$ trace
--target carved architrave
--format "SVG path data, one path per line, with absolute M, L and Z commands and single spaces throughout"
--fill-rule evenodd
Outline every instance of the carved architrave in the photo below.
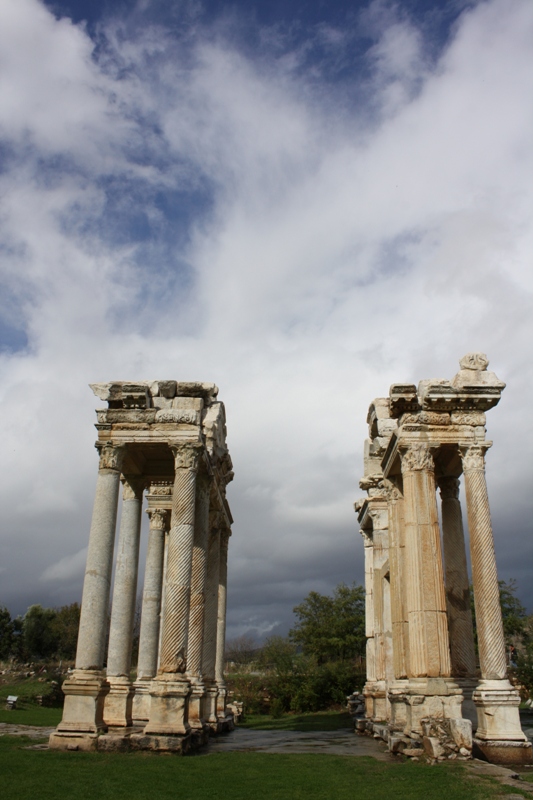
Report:
M 417 471 L 424 470 L 433 471 L 435 467 L 433 456 L 433 452 L 434 448 L 422 443 L 414 443 L 404 450 L 400 450 L 402 472 Z
M 486 417 L 484 412 L 452 412 L 452 423 L 457 425 L 480 426 L 484 426 L 486 423 Z
M 150 486 L 149 492 L 149 496 L 162 496 L 167 497 L 171 496 L 172 492 L 173 484 L 170 482 L 152 482 Z
M 198 444 L 170 444 L 170 448 L 174 456 L 175 462 L 175 469 L 185 469 L 194 471 L 198 470 L 200 458 L 202 453 L 202 445 Z
M 428 411 L 424 410 L 416 414 L 404 414 L 401 420 L 402 427 L 406 425 L 427 425 L 444 426 L 450 424 L 450 415 L 447 413 L 443 413 Z
M 438 479 L 438 484 L 442 501 L 443 500 L 454 499 L 459 499 L 459 490 L 460 484 L 459 479 L 452 476 L 445 476 Z
M 475 470 L 484 471 L 485 467 L 485 452 L 489 445 L 467 445 L 459 447 L 462 459 L 463 471 L 468 471 Z
M 112 442 L 108 442 L 104 444 L 97 442 L 96 447 L 99 453 L 99 470 L 110 469 L 119 471 L 121 468 L 125 452 L 125 447 L 122 445 L 116 445 Z

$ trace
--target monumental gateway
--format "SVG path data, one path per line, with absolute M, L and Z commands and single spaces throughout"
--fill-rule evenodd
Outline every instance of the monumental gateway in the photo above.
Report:
M 232 518 L 226 498 L 226 486 L 233 476 L 232 463 L 226 444 L 225 412 L 214 383 L 156 381 L 133 383 L 120 382 L 92 385 L 93 392 L 109 406 L 97 412 L 99 467 L 87 558 L 75 668 L 63 685 L 65 700 L 62 720 L 50 739 L 51 747 L 61 749 L 147 749 L 184 752 L 205 742 L 209 733 L 232 728 L 232 716 L 227 707 L 223 669 L 225 643 L 227 555 Z M 137 677 L 131 681 L 132 641 L 137 591 L 143 497 L 146 501 L 149 526 L 142 603 Z M 122 503 L 110 620 L 109 615 L 118 501 L 122 483 Z
M 377 398 L 368 411 L 369 437 L 365 443 L 364 476 L 359 485 L 368 495 L 356 504 L 365 552 L 367 679 L 364 689 L 366 713 L 357 728 L 370 730 L 388 740 L 390 749 L 415 754 L 420 743 L 434 758 L 477 753 L 496 763 L 531 763 L 531 746 L 521 728 L 519 716 L 519 693 L 508 680 L 505 646 L 493 538 L 485 474 L 485 455 L 492 443 L 485 438 L 485 413 L 498 403 L 505 385 L 488 368 L 486 355 L 471 352 L 460 361 L 460 372 L 451 380 L 422 380 L 418 386 L 394 383 L 387 398 Z M 479 667 L 475 650 L 465 543 L 459 490 L 461 476 L 464 481 L 478 644 Z M 438 489 L 441 501 L 440 525 L 436 493 Z

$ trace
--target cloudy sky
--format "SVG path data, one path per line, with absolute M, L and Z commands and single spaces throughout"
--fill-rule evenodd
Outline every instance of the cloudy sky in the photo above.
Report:
M 79 600 L 97 467 L 93 410 L 100 405 L 87 383 L 117 379 L 196 379 L 216 382 L 227 408 L 229 445 L 236 471 L 228 494 L 235 521 L 230 551 L 229 635 L 285 633 L 292 621 L 292 608 L 312 589 L 327 593 L 340 581 L 362 581 L 363 550 L 352 505 L 358 496 L 367 405 L 394 382 L 453 376 L 464 352 L 486 351 L 493 369 L 507 384 L 500 406 L 488 414 L 488 476 L 500 577 L 517 579 L 521 599 L 533 610 L 531 351 L 533 269 L 533 4 L 528 0 L 354 0 L 350 3 L 288 0 L 139 0 L 135 2 L 0 0 L 0 332 L 1 476 L 0 602 L 19 614 L 32 602 L 55 606 Z

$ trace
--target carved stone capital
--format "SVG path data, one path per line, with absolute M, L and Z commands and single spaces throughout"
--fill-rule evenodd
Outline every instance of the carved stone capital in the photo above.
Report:
M 387 494 L 387 498 L 389 502 L 394 503 L 400 501 L 403 497 L 402 493 L 394 481 L 386 478 L 383 482 L 384 488 Z
M 435 466 L 433 456 L 433 448 L 423 443 L 414 443 L 406 449 L 400 451 L 402 473 L 413 471 L 434 471 Z
M 120 471 L 125 452 L 125 447 L 122 445 L 116 445 L 111 442 L 108 442 L 104 444 L 97 442 L 96 447 L 99 453 L 99 470 L 108 469 Z
M 198 444 L 189 444 L 170 444 L 170 448 L 173 454 L 175 461 L 175 469 L 185 469 L 197 472 L 202 452 L 202 445 Z
M 452 476 L 443 476 L 438 479 L 438 485 L 441 497 L 442 500 L 455 499 L 459 499 L 459 491 L 460 483 L 458 479 Z
M 478 471 L 484 471 L 485 467 L 485 452 L 490 445 L 486 444 L 482 445 L 477 444 L 473 445 L 464 445 L 459 447 L 464 472 L 475 470 Z
M 141 499 L 146 484 L 144 479 L 132 476 L 122 476 L 121 481 L 123 485 L 123 500 Z
M 168 526 L 169 518 L 169 514 L 168 510 L 156 508 L 148 509 L 147 512 L 149 518 L 150 524 L 150 529 L 157 530 L 167 530 Z

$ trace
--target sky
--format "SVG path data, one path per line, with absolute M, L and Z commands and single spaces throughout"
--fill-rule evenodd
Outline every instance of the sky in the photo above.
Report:
M 311 590 L 329 594 L 337 584 L 363 581 L 363 546 L 352 504 L 358 498 L 368 405 L 394 382 L 453 377 L 465 352 L 482 351 L 506 386 L 500 405 L 488 413 L 487 476 L 500 578 L 516 580 L 521 601 L 533 612 L 531 351 L 533 270 L 533 4 L 528 0 L 309 2 L 111 0 L 0 0 L 0 508 L 0 604 L 19 614 L 34 602 L 53 607 L 80 600 L 97 468 L 95 408 L 102 406 L 87 384 L 112 380 L 168 379 L 214 381 L 226 406 L 229 445 L 236 476 L 227 493 L 235 521 L 229 554 L 228 637 L 285 634 L 294 621 L 292 610 Z

